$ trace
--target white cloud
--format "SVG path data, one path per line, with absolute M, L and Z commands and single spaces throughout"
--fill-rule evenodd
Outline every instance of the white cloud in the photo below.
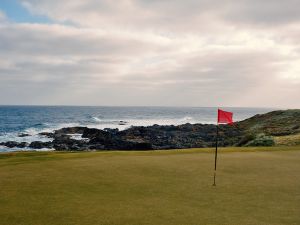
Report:
M 207 105 L 300 107 L 296 99 L 300 97 L 299 85 L 300 59 L 299 43 L 298 43 L 300 19 L 295 9 L 297 1 L 289 0 L 284 6 L 281 1 L 265 2 L 224 0 L 221 7 L 219 1 L 198 0 L 172 1 L 121 0 L 117 2 L 106 0 L 101 1 L 91 0 L 86 1 L 78 0 L 69 1 L 23 0 L 23 4 L 31 13 L 50 17 L 57 24 L 30 24 L 0 23 L 0 94 L 7 97 L 5 103 L 42 104 L 133 105 Z

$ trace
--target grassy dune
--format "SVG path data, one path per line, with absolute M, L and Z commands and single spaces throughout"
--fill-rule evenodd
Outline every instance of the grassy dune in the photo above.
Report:
M 212 188 L 212 180 L 214 157 L 211 149 L 201 149 L 170 151 L 132 152 L 92 152 L 70 153 L 20 153 L 0 154 L 0 225 L 100 225 L 140 225 L 144 224 L 181 225 L 255 225 L 296 225 L 300 223 L 300 147 L 274 147 L 272 148 L 230 148 L 220 149 L 217 180 L 217 186 Z
M 299 146 L 300 144 L 300 134 L 293 134 L 295 135 L 279 136 L 274 137 L 276 145 L 287 146 Z

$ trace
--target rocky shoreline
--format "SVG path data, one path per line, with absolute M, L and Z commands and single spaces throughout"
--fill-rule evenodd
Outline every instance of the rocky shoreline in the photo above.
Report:
M 145 127 L 133 127 L 123 131 L 119 131 L 118 129 L 106 129 L 102 130 L 93 128 L 83 127 L 69 127 L 56 130 L 52 133 L 43 132 L 38 135 L 43 136 L 53 139 L 53 141 L 44 142 L 36 141 L 30 143 L 9 141 L 0 144 L 10 148 L 24 148 L 41 149 L 45 148 L 59 150 L 142 150 L 165 149 L 195 148 L 208 147 L 214 146 L 215 140 L 216 125 L 200 124 L 186 124 L 178 126 L 164 126 L 156 125 Z M 222 126 L 220 129 L 220 139 L 219 141 L 221 146 L 228 146 L 234 144 L 242 134 L 236 127 Z M 81 139 L 74 139 L 73 135 L 79 136 Z
M 212 147 L 215 145 L 216 131 L 216 125 L 208 124 L 191 124 L 187 123 L 179 126 L 167 125 L 169 126 L 156 125 L 145 127 L 132 127 L 126 130 L 120 131 L 117 129 L 106 129 L 102 130 L 94 128 L 82 127 L 69 127 L 56 130 L 52 133 L 44 132 L 38 135 L 54 139 L 51 141 L 44 142 L 36 141 L 30 143 L 9 141 L 0 143 L 0 145 L 10 148 L 28 148 L 37 150 L 45 148 L 48 149 L 54 149 L 58 151 L 75 151 L 98 150 L 145 150 L 168 149 L 200 148 L 207 147 Z M 237 122 L 234 126 L 224 125 L 219 125 L 219 146 L 270 146 L 275 144 L 273 137 L 300 133 L 300 110 L 283 110 L 255 116 L 243 121 Z M 80 138 L 74 138 L 75 135 Z

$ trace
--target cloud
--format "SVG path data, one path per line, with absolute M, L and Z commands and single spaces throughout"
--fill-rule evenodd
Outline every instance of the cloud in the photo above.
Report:
M 296 1 L 290 0 L 284 4 L 280 1 L 240 1 L 226 0 L 222 2 L 203 0 L 171 1 L 122 0 L 117 2 L 106 0 L 100 1 L 92 0 L 84 1 L 80 0 L 68 1 L 25 0 L 21 3 L 33 14 L 50 17 L 54 24 L 3 23 L 0 16 L 0 94 L 7 97 L 1 103 L 29 104 L 123 105 L 179 105 L 210 106 L 214 105 L 245 106 L 300 107 L 296 99 L 300 97 L 299 85 L 300 81 L 300 54 L 298 41 L 300 20 L 296 8 Z
M 223 13 L 224 18 L 236 23 L 246 24 L 250 24 L 253 26 L 265 26 L 263 27 L 274 26 L 276 27 L 281 26 L 285 26 L 286 24 L 290 24 L 299 23 L 300 16 L 297 9 L 299 6 L 299 0 L 290 0 L 286 1 L 276 0 L 268 0 L 264 1 L 254 0 L 247 0 L 245 1 L 232 1 L 231 6 L 228 11 Z
M 212 27 L 221 29 L 224 22 L 230 27 L 252 26 L 256 27 L 283 26 L 289 23 L 298 23 L 300 18 L 298 11 L 299 4 L 299 0 L 287 0 L 289 1 L 274 0 L 270 1 L 250 0 L 237 1 L 233 0 L 225 0 L 221 3 L 216 0 L 187 0 L 185 1 L 175 0 L 171 2 L 166 0 L 157 1 L 141 0 L 121 0 L 117 2 L 109 0 L 92 0 L 84 1 L 80 0 L 66 1 L 62 4 L 61 1 L 55 0 L 51 1 L 41 0 L 23 0 L 23 5 L 33 13 L 42 15 L 46 15 L 55 20 L 63 22 L 68 21 L 86 27 L 96 27 L 109 28 L 110 26 L 119 27 L 127 27 L 128 29 L 141 28 L 153 30 L 168 31 L 174 32 L 181 30 L 196 32 L 206 30 L 210 30 Z

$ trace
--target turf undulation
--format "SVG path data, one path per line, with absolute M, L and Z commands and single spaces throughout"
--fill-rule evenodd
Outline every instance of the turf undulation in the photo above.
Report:
M 276 148 L 251 148 L 221 149 L 218 160 L 217 187 L 212 187 L 214 158 L 213 149 L 203 149 L 141 152 L 121 152 L 41 153 L 16 153 L 0 154 L 0 225 L 144 225 L 195 225 L 300 225 L 300 147 L 278 147 Z

